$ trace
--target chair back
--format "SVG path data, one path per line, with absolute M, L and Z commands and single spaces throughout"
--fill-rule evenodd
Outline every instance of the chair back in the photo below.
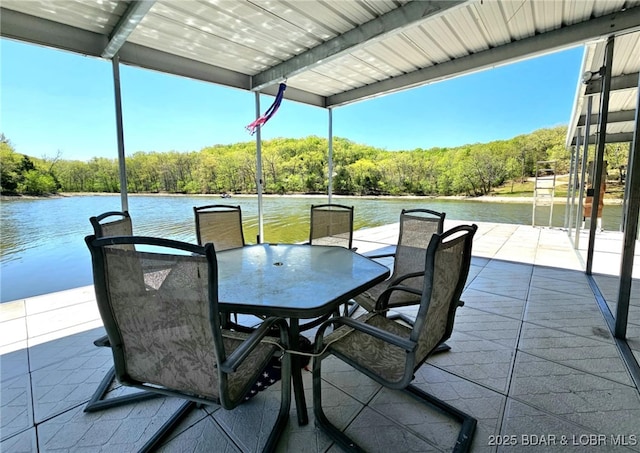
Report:
M 194 208 L 197 242 L 200 246 L 210 242 L 214 244 L 215 250 L 220 251 L 235 248 L 243 247 L 245 244 L 242 223 L 242 216 L 240 206 L 224 205 L 208 205 Z
M 416 354 L 416 364 L 421 364 L 437 346 L 448 339 L 452 333 L 456 310 L 460 304 L 460 300 L 468 275 L 471 261 L 472 241 L 478 227 L 474 224 L 457 226 L 442 234 L 433 235 L 426 253 L 426 264 L 424 276 L 424 283 L 420 305 L 411 334 L 410 338 L 418 343 Z
M 97 238 L 113 236 L 132 236 L 133 234 L 132 220 L 128 211 L 109 211 L 96 216 L 90 217 L 90 222 L 93 228 L 94 234 Z M 125 248 L 132 249 L 132 245 L 126 244 L 120 247 Z
M 423 277 L 426 254 L 432 236 L 443 232 L 445 213 L 438 212 L 426 209 L 418 209 L 406 210 L 402 209 L 400 216 L 400 229 L 398 243 L 396 248 L 393 271 L 389 281 L 393 282 L 398 279 L 414 274 L 416 276 L 402 279 L 402 285 L 421 291 L 423 287 Z M 388 306 L 398 306 L 416 303 L 415 297 L 406 293 L 393 294 Z
M 353 216 L 354 210 L 353 206 L 346 206 L 335 204 L 311 205 L 310 228 L 310 238 L 309 243 L 312 245 L 322 245 L 339 246 L 351 249 L 353 238 Z
M 96 297 L 101 316 L 110 341 L 117 379 L 124 384 L 144 388 L 150 384 L 162 393 L 177 396 L 183 393 L 228 406 L 237 405 L 247 388 L 226 389 L 226 376 L 219 365 L 227 356 L 218 314 L 217 265 L 214 249 L 210 243 L 205 247 L 165 239 L 135 236 L 98 238 L 89 235 L 85 240 L 91 253 Z M 131 245 L 134 249 L 122 249 L 122 245 Z

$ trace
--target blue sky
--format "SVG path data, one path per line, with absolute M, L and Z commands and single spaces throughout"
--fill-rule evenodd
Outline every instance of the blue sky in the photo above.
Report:
M 334 109 L 333 118 L 333 135 L 388 150 L 408 150 L 417 148 L 446 147 L 510 138 L 542 128 L 568 124 L 582 60 L 582 46 L 561 52 L 483 71 L 478 73 Z M 37 157 L 54 157 L 59 150 L 63 159 L 87 160 L 95 156 L 115 158 L 117 153 L 111 62 L 2 39 L 0 45 L 0 130 L 10 140 L 17 152 Z M 207 146 L 254 140 L 244 128 L 255 118 L 254 94 L 243 91 L 122 65 L 121 69 L 125 146 L 128 155 L 138 151 L 197 151 Z M 279 137 L 297 138 L 312 135 L 326 137 L 328 133 L 328 114 L 326 110 L 285 100 L 276 114 L 262 129 L 263 140 Z M 260 110 L 265 111 L 273 100 L 272 96 L 262 96 Z

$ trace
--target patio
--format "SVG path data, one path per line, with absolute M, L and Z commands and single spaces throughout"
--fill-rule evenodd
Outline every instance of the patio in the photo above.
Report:
M 477 452 L 502 451 L 553 451 L 581 447 L 586 451 L 640 451 L 640 395 L 637 382 L 625 363 L 583 269 L 583 253 L 574 251 L 565 230 L 506 224 L 480 223 L 474 243 L 472 267 L 463 296 L 465 305 L 458 313 L 449 352 L 434 356 L 422 367 L 413 382 L 479 419 L 472 450 Z M 1 433 L 0 450 L 13 452 L 84 451 L 136 451 L 181 403 L 177 399 L 159 398 L 90 414 L 82 412 L 85 404 L 111 364 L 110 350 L 91 344 L 103 332 L 91 286 L 0 305 Z M 329 360 L 323 370 L 327 414 L 352 437 L 371 452 L 450 451 L 458 428 L 436 411 L 428 410 L 401 394 L 386 390 L 335 360 Z M 210 406 L 193 412 L 165 444 L 161 451 L 254 451 L 261 446 L 275 416 L 279 389 L 277 385 L 232 412 Z M 312 424 L 298 427 L 293 405 L 289 425 L 278 451 L 319 452 L 339 450 Z M 396 243 L 398 224 L 356 231 L 354 245 L 362 253 Z M 629 346 L 640 363 L 640 289 L 634 284 L 628 330 Z M 606 270 L 619 271 L 619 259 L 593 271 L 604 295 L 614 301 L 617 279 L 604 275 Z M 307 401 L 311 402 L 311 374 L 304 372 Z M 599 249 L 594 263 L 605 263 L 597 258 L 609 251 Z M 110 396 L 129 391 L 116 387 Z M 445 229 L 462 222 L 447 220 Z

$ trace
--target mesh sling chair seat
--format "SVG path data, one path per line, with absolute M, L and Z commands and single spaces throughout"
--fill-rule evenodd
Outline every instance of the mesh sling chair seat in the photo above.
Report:
M 461 225 L 441 234 L 433 235 L 426 253 L 423 275 L 423 288 L 419 291 L 401 284 L 388 287 L 379 300 L 378 311 L 366 313 L 355 319 L 346 317 L 332 318 L 321 325 L 316 335 L 315 354 L 313 369 L 313 394 L 316 425 L 348 451 L 362 451 L 360 447 L 331 423 L 322 409 L 321 382 L 321 362 L 331 354 L 388 388 L 402 390 L 424 403 L 435 407 L 457 420 L 461 426 L 453 451 L 469 451 L 476 425 L 476 419 L 410 384 L 415 373 L 442 342 L 449 338 L 453 329 L 455 314 L 469 272 L 473 236 L 477 229 L 477 225 Z M 414 324 L 410 326 L 384 316 L 387 302 L 397 293 L 412 293 L 420 297 L 420 305 Z M 326 328 L 331 325 L 337 328 L 325 336 Z
M 216 255 L 212 243 L 202 246 L 164 239 L 137 236 L 97 238 L 89 235 L 85 240 L 91 252 L 95 288 L 98 305 L 111 345 L 117 378 L 124 385 L 164 395 L 186 399 L 179 416 L 184 415 L 197 404 L 217 404 L 226 409 L 232 409 L 241 404 L 267 363 L 288 347 L 288 329 L 285 319 L 269 318 L 250 335 L 222 329 L 218 298 L 218 275 Z M 262 451 L 273 451 L 288 419 L 291 398 L 289 354 L 282 354 L 281 404 L 275 424 Z M 142 450 L 147 451 L 156 448 L 176 423 L 173 419 L 150 439 Z M 268 337 L 275 325 L 280 329 L 280 338 Z M 150 245 L 154 251 L 139 251 Z M 122 249 L 126 245 L 134 246 L 134 249 Z
M 242 225 L 242 216 L 240 206 L 224 205 L 206 205 L 208 206 L 193 207 L 195 219 L 197 242 L 200 246 L 209 243 L 213 243 L 216 251 L 220 251 L 234 248 L 243 247 L 245 243 Z
M 89 219 L 94 231 L 94 233 L 97 237 L 110 236 L 129 236 L 133 235 L 132 221 L 128 211 L 109 211 L 96 216 L 94 216 Z M 133 248 L 130 246 L 123 246 L 126 248 Z
M 340 246 L 345 248 L 352 249 L 353 233 L 353 224 L 354 210 L 353 206 L 347 206 L 336 204 L 325 204 L 321 205 L 312 205 L 310 215 L 310 236 L 309 243 L 312 245 L 319 245 Z

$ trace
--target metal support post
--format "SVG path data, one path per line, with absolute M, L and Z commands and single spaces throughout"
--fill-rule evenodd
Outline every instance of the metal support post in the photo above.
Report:
M 117 141 L 118 151 L 119 173 L 121 204 L 122 211 L 128 211 L 128 193 L 126 169 L 126 163 L 124 137 L 121 94 L 119 64 L 119 57 L 117 55 L 112 58 L 112 65 L 114 89 L 116 121 Z
M 263 242 L 264 238 L 264 225 L 262 201 L 263 189 L 262 167 L 261 144 L 261 126 L 258 126 L 256 130 L 256 182 L 258 202 L 258 228 L 257 243 L 259 244 Z M 255 91 L 255 102 L 256 118 L 260 118 L 260 93 Z
M 333 137 L 332 124 L 332 108 L 329 108 L 328 111 L 328 202 L 330 205 L 332 201 L 333 183 Z
M 625 178 L 623 200 L 622 211 L 622 215 L 620 227 L 620 231 L 623 232 L 626 224 L 626 218 L 628 207 L 629 200 L 630 196 L 628 172 L 632 165 L 633 152 L 632 154 L 633 141 L 629 145 L 629 152 L 627 160 L 627 174 Z
M 589 137 L 591 124 L 590 120 L 592 112 L 592 107 L 593 103 L 592 96 L 589 96 L 587 100 L 587 109 L 584 133 L 584 147 L 581 165 L 581 172 L 578 205 L 576 219 L 576 232 L 574 240 L 574 247 L 577 251 L 579 249 L 579 245 L 581 230 L 581 220 L 583 209 L 584 195 L 586 175 L 586 169 L 588 161 Z
M 573 220 L 573 216 L 575 203 L 575 191 L 577 180 L 577 166 L 581 148 L 580 131 L 578 128 L 578 133 L 576 137 L 576 146 L 572 151 L 571 158 L 566 205 L 565 206 L 565 227 L 568 228 L 568 235 L 571 236 Z
M 625 223 L 624 228 L 619 290 L 616 308 L 615 330 L 614 334 L 616 338 L 624 339 L 626 337 L 632 280 L 633 265 L 640 213 L 640 77 L 639 80 L 638 98 L 636 103 L 635 126 L 633 141 L 630 147 L 629 165 L 627 169 L 627 182 L 629 189 L 629 198 L 626 208 Z
M 595 159 L 594 184 L 593 183 L 594 193 L 592 201 L 589 241 L 587 252 L 586 271 L 587 275 L 591 275 L 593 264 L 597 223 L 598 208 L 601 196 L 600 190 L 603 174 L 603 165 L 606 140 L 606 136 L 612 70 L 614 45 L 614 37 L 610 36 L 608 39 L 605 52 L 605 61 L 601 97 L 599 121 L 599 130 L 597 147 Z

